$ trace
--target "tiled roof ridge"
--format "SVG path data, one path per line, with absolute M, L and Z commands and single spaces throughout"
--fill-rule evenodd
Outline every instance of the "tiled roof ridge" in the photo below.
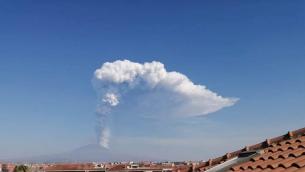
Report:
M 253 151 L 261 149 L 266 148 L 272 144 L 276 144 L 282 141 L 288 140 L 294 138 L 301 137 L 299 136 L 305 135 L 305 127 L 303 128 L 292 131 L 289 131 L 285 134 L 280 136 L 269 139 L 267 139 L 264 141 L 253 145 L 247 146 L 239 150 L 233 152 L 227 153 L 224 155 L 213 159 L 209 159 L 209 160 L 199 164 L 196 169 L 198 169 L 196 171 L 200 168 L 210 167 L 221 163 L 229 159 L 236 157 L 241 153 L 245 151 Z

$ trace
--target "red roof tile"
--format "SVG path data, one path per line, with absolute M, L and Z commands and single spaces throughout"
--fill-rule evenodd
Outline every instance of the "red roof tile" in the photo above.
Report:
M 255 145 L 249 146 L 245 148 L 208 161 L 200 164 L 196 169 L 196 171 L 205 171 L 217 165 L 234 157 L 237 157 L 239 153 L 246 151 L 252 150 L 253 151 L 260 150 L 261 154 L 243 163 L 234 165 L 229 171 L 236 171 L 240 172 L 245 171 L 281 171 L 285 172 L 290 171 L 294 171 L 305 172 L 305 128 L 289 132 L 285 135 L 270 139 Z
M 49 166 L 44 170 L 46 171 L 50 171 L 67 170 L 90 170 L 95 169 L 95 165 L 91 163 L 65 163 L 63 164 L 57 164 Z
M 231 168 L 231 170 L 240 171 L 252 171 L 257 169 L 258 168 L 262 170 L 275 170 L 279 171 L 280 169 L 284 169 L 284 170 L 289 168 L 292 167 L 291 170 L 294 169 L 303 169 L 305 172 L 305 141 L 301 142 L 302 143 L 297 142 L 296 143 L 294 138 L 292 142 L 288 141 L 283 141 L 277 144 L 275 144 L 269 147 L 264 149 L 264 153 L 263 154 L 251 159 L 250 161 L 237 165 Z M 305 136 L 301 136 L 299 140 L 304 140 Z
M 108 169 L 108 171 L 118 171 L 126 169 L 126 165 L 122 164 L 117 164 L 119 165 L 114 165 L 114 166 Z

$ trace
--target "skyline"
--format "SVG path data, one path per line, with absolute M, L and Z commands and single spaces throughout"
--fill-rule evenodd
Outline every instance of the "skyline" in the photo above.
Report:
M 95 129 L 97 96 L 92 84 L 95 70 L 101 67 L 103 63 L 126 59 L 133 62 L 142 63 L 156 61 L 163 63 L 167 71 L 175 71 L 184 74 L 195 84 L 204 85 L 210 90 L 224 97 L 235 97 L 240 99 L 235 105 L 204 116 L 163 122 L 150 118 L 134 118 L 130 115 L 114 115 L 109 123 L 112 127 L 112 137 L 110 150 L 132 154 L 159 156 L 173 160 L 200 159 L 210 158 L 283 133 L 290 130 L 304 127 L 305 103 L 305 18 L 304 1 L 267 1 L 249 2 L 237 1 L 205 2 L 195 1 L 188 3 L 181 1 L 174 2 L 148 1 L 120 1 L 110 2 L 58 1 L 4 2 L 0 3 L 0 55 L 1 82 L 0 89 L 0 135 L 3 139 L 0 145 L 0 159 L 53 154 L 65 152 L 97 142 Z

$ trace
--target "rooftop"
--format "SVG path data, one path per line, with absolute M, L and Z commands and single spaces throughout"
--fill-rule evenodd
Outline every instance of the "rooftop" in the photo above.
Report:
M 293 131 L 290 131 L 286 134 L 281 136 L 269 139 L 257 144 L 245 147 L 245 148 L 229 153 L 217 158 L 208 160 L 207 162 L 203 162 L 198 165 L 195 169 L 195 171 L 305 171 L 305 128 L 304 128 Z

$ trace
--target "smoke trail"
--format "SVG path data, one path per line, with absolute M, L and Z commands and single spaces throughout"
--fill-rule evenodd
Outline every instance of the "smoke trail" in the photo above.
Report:
M 99 99 L 99 102 L 96 110 L 97 118 L 98 116 L 97 127 L 98 139 L 99 145 L 103 147 L 108 149 L 109 148 L 110 130 L 107 125 L 109 118 L 110 112 L 111 114 L 111 109 L 119 104 L 118 96 L 114 93 L 108 92 L 107 93 L 98 95 Z
M 162 63 L 154 61 L 142 64 L 133 62 L 126 60 L 116 60 L 118 61 L 104 63 L 101 67 L 95 71 L 93 79 L 93 85 L 97 92 L 98 96 L 97 117 L 98 115 L 98 137 L 100 145 L 106 148 L 109 147 L 110 130 L 107 125 L 112 109 L 115 108 L 122 103 L 119 101 L 127 98 L 129 102 L 132 102 L 132 106 L 125 106 L 124 113 L 128 114 L 128 111 L 133 112 L 132 114 L 145 114 L 159 116 L 163 116 L 188 117 L 204 115 L 217 111 L 225 107 L 232 106 L 237 102 L 238 98 L 225 98 L 209 90 L 203 85 L 196 85 L 186 76 L 178 72 L 168 72 Z

